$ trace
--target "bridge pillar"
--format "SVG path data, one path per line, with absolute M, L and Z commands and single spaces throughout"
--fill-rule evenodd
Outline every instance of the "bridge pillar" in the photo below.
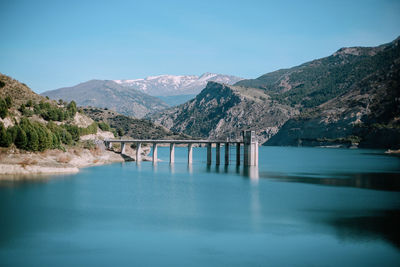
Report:
M 244 142 L 244 166 L 257 166 L 258 164 L 258 141 L 256 140 L 255 131 L 244 131 L 244 136 L 243 134 Z
M 142 143 L 138 142 L 136 144 L 136 161 L 137 163 L 141 161 L 141 144 Z
M 106 144 L 105 144 L 107 149 L 111 150 L 112 148 L 112 142 L 108 142 L 110 141 L 106 142 Z
M 125 154 L 125 142 L 121 142 L 121 154 Z
M 220 148 L 221 144 L 220 143 L 216 143 L 216 165 L 220 165 Z
M 189 143 L 188 146 L 188 164 L 191 165 L 192 163 L 192 153 L 193 149 L 192 147 L 192 143 Z
M 170 163 L 174 163 L 175 151 L 175 145 L 174 143 L 170 143 Z
M 240 142 L 237 142 L 236 145 L 236 165 L 239 166 L 240 164 L 240 155 L 241 157 L 240 152 L 240 144 L 241 146 Z
M 225 165 L 229 165 L 229 146 L 231 145 L 227 142 L 226 144 L 225 142 Z
M 207 143 L 207 165 L 211 165 L 211 160 L 212 162 L 211 156 L 212 158 L 212 152 L 211 147 L 212 149 L 212 143 Z
M 157 159 L 158 161 L 157 156 L 158 152 L 157 149 L 158 151 L 157 147 L 157 143 L 153 143 L 153 155 L 152 153 L 153 159 L 153 164 L 157 164 Z

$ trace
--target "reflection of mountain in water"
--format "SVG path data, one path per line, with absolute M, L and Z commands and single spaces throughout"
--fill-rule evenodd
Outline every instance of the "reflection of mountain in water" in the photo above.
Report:
M 62 229 L 68 231 L 76 227 L 76 222 L 83 216 L 76 208 L 77 205 L 75 192 L 76 188 L 73 180 L 70 179 L 72 175 L 61 175 L 57 176 L 58 183 L 54 185 L 50 181 L 49 177 L 44 175 L 38 175 L 39 179 L 33 179 L 30 175 L 31 180 L 3 181 L 0 182 L 0 213 L 2 216 L 0 219 L 0 250 L 10 242 L 24 236 L 33 236 L 44 231 L 57 231 L 57 229 Z M 68 218 L 65 217 L 65 210 L 61 208 L 50 208 L 58 205 L 61 207 L 66 203 L 70 205 L 68 211 Z M 66 178 L 64 183 L 62 178 Z M 51 209 L 51 214 L 48 210 Z
M 279 181 L 290 182 L 305 183 L 322 185 L 333 186 L 354 187 L 358 188 L 379 190 L 392 191 L 400 191 L 400 173 L 360 173 L 338 174 L 332 174 L 333 178 L 327 178 L 311 177 L 311 175 L 298 176 L 294 175 L 287 175 L 271 173 L 260 173 L 260 177 L 266 178 L 270 178 L 275 179 Z
M 363 216 L 347 217 L 338 215 L 324 221 L 323 222 L 334 228 L 338 237 L 343 240 L 354 240 L 362 242 L 367 242 L 372 240 L 381 239 L 388 241 L 396 246 L 397 249 L 400 249 L 400 232 L 398 228 L 400 224 L 400 210 L 389 210 Z
M 398 228 L 400 224 L 400 210 L 364 211 L 358 212 L 354 211 L 350 214 L 344 212 L 336 211 L 326 217 L 317 219 L 318 224 L 327 225 L 334 228 L 335 232 L 339 239 L 344 240 L 352 240 L 360 242 L 367 242 L 379 239 L 390 242 L 398 249 L 400 249 L 400 232 Z M 393 191 L 400 191 L 400 173 L 368 173 L 332 174 L 332 178 L 327 178 L 315 177 L 315 174 L 303 174 L 298 176 L 294 175 L 286 175 L 274 173 L 260 173 L 260 178 L 270 178 L 278 181 L 304 183 L 329 186 L 350 187 L 378 190 Z M 325 213 L 330 211 L 323 211 Z

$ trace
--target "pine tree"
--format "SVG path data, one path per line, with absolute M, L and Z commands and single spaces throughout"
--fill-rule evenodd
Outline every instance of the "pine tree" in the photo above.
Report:
M 75 101 L 72 101 L 68 104 L 67 109 L 70 115 L 70 117 L 74 117 L 77 111 L 77 109 Z
M 62 109 L 58 109 L 58 120 L 62 122 L 63 121 L 65 120 L 65 114 L 63 110 Z
M 28 141 L 27 146 L 28 150 L 34 151 L 38 151 L 39 144 L 39 140 L 38 135 L 34 127 L 29 127 L 27 132 L 26 133 Z
M 6 132 L 8 137 L 10 138 L 10 142 L 13 143 L 15 143 L 15 141 L 17 134 L 17 126 L 11 126 L 13 127 L 8 127 Z
M 15 140 L 14 144 L 18 147 L 16 148 L 25 149 L 27 148 L 27 144 L 28 140 L 25 131 L 19 126 L 17 126 L 17 132 Z
M 46 136 L 46 140 L 45 149 L 51 149 L 53 146 L 53 137 L 51 132 L 47 129 L 45 129 Z
M 38 137 L 39 141 L 38 149 L 39 151 L 43 151 L 47 148 L 45 147 L 46 141 L 46 135 L 44 131 L 40 126 L 37 130 Z
M 63 141 L 64 144 L 71 145 L 73 143 L 73 139 L 71 134 L 67 131 L 65 129 L 64 134 L 65 142 Z
M 12 142 L 11 137 L 7 132 L 5 127 L 4 127 L 3 123 L 0 122 L 0 147 L 8 147 L 10 146 Z
M 8 109 L 6 101 L 1 98 L 0 99 L 0 116 L 3 120 L 8 114 Z
M 7 96 L 5 99 L 6 104 L 8 109 L 11 108 L 12 104 L 12 100 L 10 96 Z
M 55 149 L 60 147 L 60 140 L 57 134 L 56 133 L 52 133 L 52 148 Z

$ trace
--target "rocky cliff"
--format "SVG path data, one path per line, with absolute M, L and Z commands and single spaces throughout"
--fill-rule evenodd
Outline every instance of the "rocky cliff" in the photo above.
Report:
M 192 100 L 179 106 L 158 114 L 153 115 L 152 119 L 157 122 L 174 131 L 181 132 L 197 137 L 223 139 L 228 137 L 239 138 L 240 131 L 248 129 L 255 129 L 261 142 L 266 140 L 278 131 L 279 127 L 285 123 L 291 117 L 298 113 L 294 108 L 271 101 L 263 91 L 258 89 L 249 89 L 237 86 L 231 86 L 213 82 L 209 82 L 204 90 Z

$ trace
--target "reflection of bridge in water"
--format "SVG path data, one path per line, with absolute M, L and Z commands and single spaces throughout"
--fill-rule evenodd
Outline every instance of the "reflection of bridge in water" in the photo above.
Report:
M 208 172 L 214 173 L 231 174 L 235 174 L 245 178 L 249 178 L 254 181 L 257 181 L 259 178 L 259 171 L 258 166 L 245 166 L 241 169 L 238 165 L 234 168 L 230 167 L 227 165 L 223 166 L 225 167 L 219 167 L 221 166 L 217 165 L 213 167 L 209 165 L 207 165 L 206 170 Z
M 225 165 L 229 165 L 229 150 L 231 145 L 236 146 L 236 165 L 240 165 L 241 157 L 241 147 L 243 147 L 243 166 L 258 166 L 258 143 L 254 131 L 244 131 L 242 134 L 242 140 L 164 140 L 155 140 L 151 139 L 147 140 L 133 139 L 108 139 L 104 141 L 107 148 L 111 148 L 113 143 L 121 143 L 121 154 L 125 154 L 125 145 L 128 143 L 132 143 L 136 144 L 136 161 L 141 162 L 141 145 L 145 143 L 148 144 L 152 144 L 152 158 L 153 164 L 157 164 L 157 148 L 159 144 L 170 144 L 170 163 L 174 163 L 175 159 L 175 144 L 187 144 L 188 150 L 188 164 L 192 164 L 193 146 L 195 144 L 205 144 L 207 147 L 207 165 L 211 165 L 212 159 L 212 145 L 215 144 L 216 151 L 216 155 L 215 159 L 216 165 L 220 165 L 221 161 L 221 146 L 224 146 L 225 156 Z

